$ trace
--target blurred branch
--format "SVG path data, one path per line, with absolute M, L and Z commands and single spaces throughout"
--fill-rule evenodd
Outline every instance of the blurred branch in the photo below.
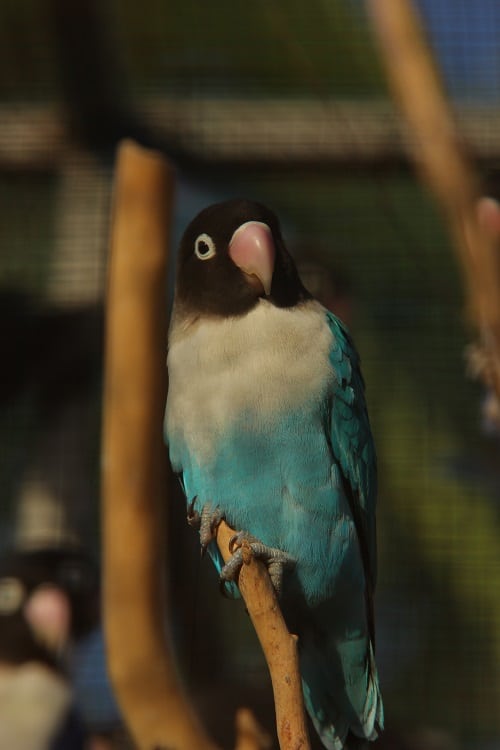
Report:
M 174 747 L 178 750 L 215 750 L 196 718 L 187 699 L 180 689 L 172 652 L 165 636 L 164 548 L 165 538 L 164 517 L 167 463 L 162 438 L 162 421 L 166 392 L 165 357 L 166 332 L 166 262 L 173 189 L 173 174 L 169 164 L 156 153 L 145 151 L 129 141 L 119 148 L 115 187 L 106 331 L 106 367 L 103 448 L 104 613 L 110 675 L 123 713 L 140 748 Z
M 412 156 L 423 181 L 433 193 L 445 216 L 462 266 L 466 286 L 468 313 L 479 334 L 484 358 L 488 365 L 484 369 L 484 378 L 500 397 L 500 257 L 498 241 L 481 227 L 478 218 L 479 180 L 475 169 L 462 144 L 419 20 L 410 0 L 367 0 L 380 50 L 395 101 L 408 125 L 411 139 Z
M 297 637 L 289 633 L 282 615 L 275 592 L 265 566 L 253 557 L 250 547 L 243 544 L 243 548 L 244 564 L 239 575 L 238 585 L 260 642 L 269 668 L 273 687 L 275 706 L 277 731 L 281 750 L 308 750 L 310 746 L 305 717 L 297 648 Z M 229 543 L 235 532 L 224 522 L 220 522 L 217 532 L 217 542 L 223 558 L 226 562 L 230 558 Z

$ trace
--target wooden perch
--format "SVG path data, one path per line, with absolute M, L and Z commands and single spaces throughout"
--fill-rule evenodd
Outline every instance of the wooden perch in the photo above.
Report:
M 275 703 L 277 731 L 281 750 L 309 750 L 310 747 L 305 717 L 297 648 L 297 637 L 289 633 L 282 615 L 275 592 L 265 566 L 253 557 L 250 547 L 242 547 L 244 564 L 239 575 L 238 585 L 263 650 L 270 671 Z M 217 530 L 217 542 L 223 558 L 226 562 L 230 557 L 229 542 L 236 532 L 222 521 Z
M 159 154 L 145 150 L 130 142 L 124 142 L 119 149 L 114 194 L 114 206 L 107 306 L 103 443 L 103 517 L 104 619 L 109 670 L 116 697 L 138 747 L 145 750 L 168 747 L 178 750 L 215 750 L 215 746 L 206 736 L 179 684 L 172 652 L 165 635 L 165 515 L 167 482 L 166 471 L 167 461 L 162 438 L 162 425 L 166 393 L 166 262 L 173 189 L 173 171 Z
M 418 17 L 410 0 L 366 0 L 372 19 L 373 26 L 394 98 L 406 121 L 413 146 L 412 156 L 424 182 L 434 194 L 445 216 L 460 259 L 465 279 L 469 315 L 478 332 L 485 359 L 488 385 L 493 386 L 500 399 L 500 250 L 497 237 L 485 231 L 478 220 L 479 179 L 460 139 L 429 48 Z

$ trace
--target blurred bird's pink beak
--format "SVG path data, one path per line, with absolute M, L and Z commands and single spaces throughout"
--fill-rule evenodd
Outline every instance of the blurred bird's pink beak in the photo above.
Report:
M 263 292 L 268 296 L 271 290 L 275 256 L 275 248 L 271 231 L 267 224 L 257 221 L 250 221 L 241 225 L 234 233 L 229 244 L 229 255 L 232 260 L 249 278 L 249 282 L 261 293 Z

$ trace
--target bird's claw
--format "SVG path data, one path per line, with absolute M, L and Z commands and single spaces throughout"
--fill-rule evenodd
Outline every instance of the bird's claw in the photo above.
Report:
M 204 554 L 210 542 L 215 541 L 218 526 L 224 518 L 224 515 L 218 506 L 214 507 L 207 503 L 203 507 L 201 512 L 199 529 L 202 554 Z
M 261 560 L 266 566 L 272 583 L 278 595 L 281 593 L 284 570 L 295 566 L 295 560 L 281 550 L 265 545 L 259 540 L 245 532 L 240 532 L 231 537 L 229 544 L 229 549 L 231 557 L 221 570 L 220 575 L 222 587 L 226 582 L 236 581 L 243 565 L 249 563 L 252 557 Z

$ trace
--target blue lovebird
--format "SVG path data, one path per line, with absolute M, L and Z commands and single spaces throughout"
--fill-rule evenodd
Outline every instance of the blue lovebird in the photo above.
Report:
M 187 519 L 199 519 L 201 544 L 208 548 L 224 582 L 233 587 L 242 563 L 240 545 L 245 537 L 256 555 L 266 562 L 288 626 L 299 638 L 300 666 L 306 707 L 326 749 L 339 750 L 375 739 L 383 724 L 383 708 L 374 656 L 373 597 L 376 573 L 375 509 L 376 497 L 376 461 L 357 353 L 345 326 L 306 291 L 283 241 L 277 217 L 265 206 L 245 200 L 234 200 L 207 207 L 189 225 L 181 241 L 168 351 L 169 388 L 165 425 L 172 466 L 180 476 L 189 507 Z M 222 517 L 239 532 L 233 557 L 225 566 L 214 540 L 214 530 Z

